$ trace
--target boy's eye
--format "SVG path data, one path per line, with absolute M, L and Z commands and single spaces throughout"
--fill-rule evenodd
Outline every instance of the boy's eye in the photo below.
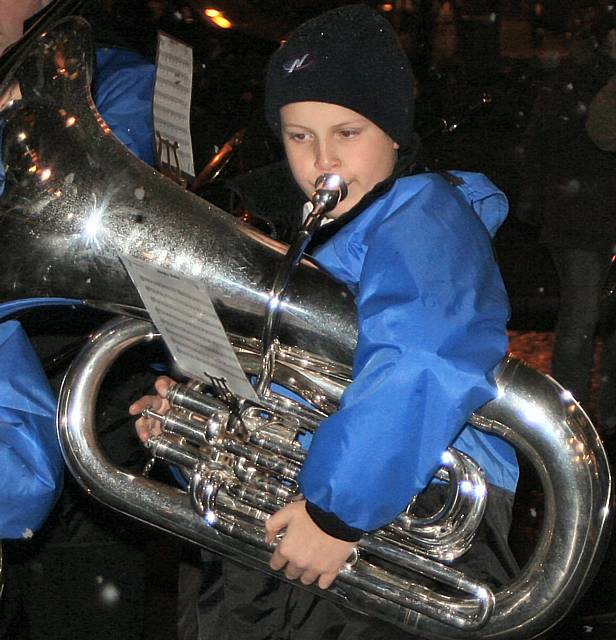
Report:
M 290 140 L 298 142 L 303 142 L 307 140 L 308 138 L 308 134 L 301 132 L 290 132 L 288 135 Z
M 350 139 L 355 137 L 359 134 L 359 130 L 355 129 L 343 129 L 338 132 L 339 136 L 344 139 Z

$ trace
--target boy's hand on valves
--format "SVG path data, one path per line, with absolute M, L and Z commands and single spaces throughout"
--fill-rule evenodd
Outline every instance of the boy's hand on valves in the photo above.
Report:
M 169 411 L 170 407 L 169 401 L 166 399 L 169 390 L 176 382 L 167 376 L 161 376 L 155 382 L 155 389 L 158 395 L 152 395 L 144 396 L 129 406 L 129 414 L 134 416 L 139 415 L 147 408 L 148 408 L 159 414 L 164 415 Z M 138 437 L 142 442 L 146 442 L 149 437 L 160 435 L 161 431 L 161 426 L 159 421 L 154 418 L 149 418 L 141 417 L 135 422 L 135 427 Z
M 320 529 L 312 520 L 305 508 L 305 500 L 291 502 L 274 514 L 265 522 L 266 538 L 269 543 L 273 542 L 277 534 L 284 531 L 284 535 L 277 545 L 270 562 L 271 569 L 283 570 L 286 577 L 291 580 L 299 579 L 302 584 L 307 585 L 317 582 L 320 589 L 327 589 L 333 582 L 358 543 L 340 540 L 329 535 Z

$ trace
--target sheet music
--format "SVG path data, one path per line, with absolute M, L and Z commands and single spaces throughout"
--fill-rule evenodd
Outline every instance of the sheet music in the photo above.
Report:
M 228 387 L 235 395 L 257 401 L 257 395 L 247 379 L 218 317 L 206 287 L 202 282 L 145 261 L 126 255 L 119 255 L 136 287 L 153 321 L 183 374 L 204 381 L 209 377 L 224 378 Z
M 154 126 L 156 133 L 172 144 L 178 142 L 179 170 L 193 178 L 195 174 L 190 129 L 190 114 L 193 68 L 193 53 L 191 47 L 163 33 L 158 33 L 157 68 L 153 102 Z

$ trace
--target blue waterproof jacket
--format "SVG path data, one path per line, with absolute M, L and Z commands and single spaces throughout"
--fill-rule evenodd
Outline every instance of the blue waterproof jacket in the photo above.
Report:
M 139 54 L 125 49 L 105 48 L 97 48 L 96 53 L 96 67 L 92 87 L 92 95 L 97 108 L 105 121 L 119 140 L 140 159 L 153 166 L 155 161 L 154 148 L 153 112 L 152 107 L 155 77 L 155 66 Z
M 52 508 L 62 489 L 63 463 L 55 430 L 55 416 L 56 400 L 35 354 L 18 322 L 10 321 L 0 324 L 0 538 L 28 537 L 41 525 Z M 117 137 L 136 155 L 146 162 L 154 164 L 152 101 L 155 73 L 154 65 L 138 54 L 123 49 L 98 49 L 96 53 L 97 65 L 92 89 L 94 100 L 100 113 Z M 4 164 L 0 162 L 0 195 L 4 190 Z M 0 304 L 0 318 L 4 315 Z
M 441 463 L 442 454 L 451 443 L 470 454 L 483 468 L 489 482 L 514 492 L 518 474 L 514 450 L 505 442 L 464 425 L 469 415 L 495 396 L 494 369 L 507 351 L 508 298 L 492 251 L 491 237 L 506 217 L 508 207 L 505 195 L 481 174 L 455 173 L 462 183 L 455 187 L 438 174 L 423 174 L 397 180 L 393 187 L 312 254 L 325 270 L 348 286 L 355 297 L 359 330 L 352 382 L 343 394 L 339 410 L 322 422 L 312 441 L 300 478 L 300 489 L 309 502 L 354 528 L 368 531 L 389 523 L 403 510 L 411 498 L 424 489 Z
M 46 377 L 35 353 L 19 322 L 9 321 L 0 324 L 0 538 L 30 537 L 33 531 L 41 525 L 55 501 L 62 484 L 62 459 L 55 431 L 55 416 L 56 402 Z

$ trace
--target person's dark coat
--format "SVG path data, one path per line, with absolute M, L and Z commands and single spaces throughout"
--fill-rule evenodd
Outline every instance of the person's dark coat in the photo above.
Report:
M 597 55 L 581 63 L 566 61 L 540 89 L 525 137 L 525 164 L 518 215 L 525 221 L 541 225 L 541 241 L 552 246 L 578 248 L 596 251 L 611 251 L 616 239 L 616 156 L 601 150 L 591 141 L 585 129 L 589 105 L 596 94 L 605 84 L 614 70 L 614 64 Z

